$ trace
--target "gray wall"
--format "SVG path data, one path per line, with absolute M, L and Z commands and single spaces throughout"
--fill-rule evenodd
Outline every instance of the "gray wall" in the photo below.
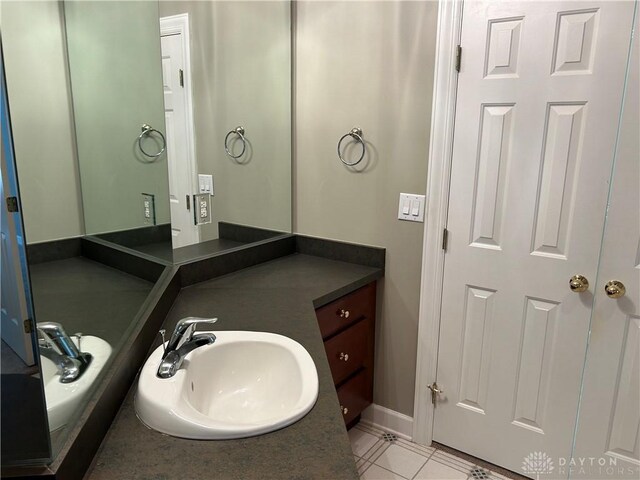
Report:
M 382 299 L 377 331 L 376 368 L 374 402 L 408 415 L 413 415 L 413 408 L 423 224 L 397 221 L 399 192 L 425 193 L 426 185 L 437 13 L 437 2 L 297 2 L 296 65 L 294 179 L 294 231 L 303 234 L 387 247 L 387 270 L 381 291 Z M 355 172 L 343 166 L 336 156 L 336 141 L 354 126 L 361 126 L 367 143 L 368 155 L 362 163 L 368 162 L 363 171 Z
M 158 4 L 154 2 L 107 1 L 89 2 L 65 2 L 69 63 L 72 83 L 78 154 L 82 187 L 86 234 L 92 234 L 144 226 L 142 192 L 156 195 L 156 223 L 170 222 L 167 161 L 164 154 L 152 163 L 141 154 L 135 142 L 145 122 L 164 133 L 164 109 L 158 13 Z M 150 151 L 159 146 L 144 144 L 145 148 Z
M 283 231 L 291 231 L 291 98 L 290 5 L 288 1 L 207 2 L 199 1 L 161 1 L 160 16 L 190 13 L 192 79 L 197 162 L 200 173 L 214 174 L 215 193 L 213 200 L 213 224 L 202 227 L 201 241 L 217 238 L 217 221 L 224 221 Z M 224 152 L 224 138 L 227 132 L 239 125 L 245 126 L 247 140 L 251 143 L 247 154 L 240 159 L 241 163 L 231 160 Z
M 77 167 L 68 74 L 66 64 L 66 51 L 61 3 L 49 1 L 29 2 L 0 2 L 2 37 L 14 142 L 21 192 L 27 243 L 33 243 L 82 235 L 84 231 L 79 177 Z

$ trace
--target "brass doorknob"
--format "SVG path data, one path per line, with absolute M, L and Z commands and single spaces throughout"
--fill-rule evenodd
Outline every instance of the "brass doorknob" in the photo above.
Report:
M 572 292 L 578 293 L 586 291 L 589 287 L 589 283 L 587 278 L 582 275 L 576 274 L 571 277 L 569 283 L 570 288 Z
M 625 295 L 626 289 L 623 283 L 617 280 L 610 280 L 604 287 L 606 295 L 610 298 L 616 299 L 621 297 Z

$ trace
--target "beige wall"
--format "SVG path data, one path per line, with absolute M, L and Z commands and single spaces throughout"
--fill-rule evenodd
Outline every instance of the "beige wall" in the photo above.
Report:
M 423 224 L 397 221 L 398 196 L 400 192 L 424 194 L 426 184 L 437 13 L 436 2 L 400 2 L 297 2 L 294 180 L 294 231 L 303 234 L 386 247 L 387 254 L 386 274 L 379 292 L 382 296 L 377 329 L 375 403 L 412 416 L 413 407 Z M 338 160 L 335 149 L 338 138 L 355 126 L 362 127 L 367 144 L 366 166 L 358 172 L 345 168 Z
M 62 9 L 58 2 L 46 1 L 29 2 L 0 2 L 2 37 L 15 152 L 18 171 L 27 243 L 33 243 L 83 235 L 83 218 L 79 177 L 78 173 L 65 48 Z
M 197 162 L 200 174 L 214 174 L 215 194 L 212 204 L 213 224 L 202 227 L 202 240 L 217 238 L 217 221 L 224 221 L 284 231 L 291 231 L 291 51 L 290 6 L 289 1 L 272 1 L 207 2 L 199 1 L 160 1 L 160 17 L 189 12 L 191 35 L 191 61 Z M 224 152 L 224 138 L 227 132 L 239 125 L 244 126 L 249 144 L 247 154 L 240 159 L 241 163 L 231 160 Z
M 83 197 L 86 234 L 92 234 L 144 226 L 142 192 L 155 195 L 157 224 L 170 222 L 167 160 L 165 154 L 152 161 L 141 153 L 136 143 L 142 124 L 146 123 L 165 133 L 163 90 L 158 14 L 158 3 L 145 1 L 73 1 L 65 3 L 65 12 L 70 74 L 72 83 L 78 155 Z M 152 142 L 143 145 L 150 151 L 158 151 L 159 146 Z

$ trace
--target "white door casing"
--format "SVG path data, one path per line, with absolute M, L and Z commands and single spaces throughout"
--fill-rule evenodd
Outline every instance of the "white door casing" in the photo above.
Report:
M 640 40 L 636 34 L 634 40 L 618 145 L 597 282 L 594 286 L 595 297 L 576 439 L 574 458 L 597 458 L 598 463 L 581 468 L 577 464 L 573 469 L 572 478 L 640 478 L 640 141 L 638 131 L 640 123 Z M 617 300 L 605 296 L 604 285 L 611 280 L 621 281 L 626 286 L 626 294 Z M 636 32 L 640 31 L 636 12 Z
M 197 169 L 195 156 L 193 114 L 190 75 L 189 28 L 188 14 L 160 18 L 162 62 L 167 149 L 172 238 L 173 249 L 199 242 L 200 233 L 194 221 L 191 197 L 197 191 Z
M 472 2 L 465 5 L 461 42 L 464 54 L 459 80 L 448 217 L 449 244 L 444 271 L 437 379 L 444 392 L 436 409 L 433 439 L 514 470 L 519 470 L 524 457 L 535 450 L 566 458 L 570 453 L 593 295 L 571 293 L 567 280 L 577 272 L 594 280 L 604 218 L 630 30 L 633 4 L 621 3 L 569 2 L 508 3 Z

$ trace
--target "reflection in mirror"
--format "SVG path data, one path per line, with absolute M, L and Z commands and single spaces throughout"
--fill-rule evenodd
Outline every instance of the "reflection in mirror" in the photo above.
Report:
M 0 108 L 1 135 L 2 141 L 0 189 L 3 206 L 1 213 L 1 274 L 0 377 L 2 438 L 0 438 L 2 465 L 16 465 L 36 462 L 45 463 L 51 455 L 43 390 L 34 332 L 32 327 L 33 309 L 30 292 L 24 240 L 24 232 L 20 206 L 10 123 L 8 114 L 4 62 L 0 71 L 1 83 Z
M 165 132 L 160 57 L 159 30 L 158 23 L 151 20 L 158 16 L 158 4 L 153 2 L 97 2 L 71 1 L 64 4 L 70 80 L 72 94 L 85 230 L 85 234 L 95 234 L 169 223 L 168 171 L 165 154 L 151 157 L 144 155 L 143 151 L 155 156 L 162 150 L 162 137 L 154 132 L 142 133 L 142 125 L 148 125 L 160 132 Z
M 97 244 L 164 264 L 184 262 L 291 232 L 291 52 L 290 3 L 286 1 L 244 2 L 162 1 L 38 1 L 0 3 L 2 42 L 27 249 L 36 325 L 30 340 L 40 349 L 32 361 L 43 366 L 35 385 L 45 394 L 53 457 L 59 450 L 89 397 L 133 328 L 162 267 L 126 273 L 91 253 Z M 3 343 L 3 357 L 14 350 Z
M 130 206 L 118 202 L 120 197 L 126 197 L 138 180 L 145 189 L 153 187 L 141 179 L 155 174 L 123 170 L 133 161 L 132 148 L 135 132 L 125 133 L 102 119 L 107 107 L 117 102 L 124 94 L 120 91 L 101 89 L 91 93 L 104 104 L 90 117 L 84 118 L 84 122 L 106 126 L 102 136 L 97 135 L 94 141 L 100 152 L 113 151 L 111 171 L 105 164 L 105 156 L 93 155 L 94 163 L 88 166 L 79 161 L 79 155 L 88 145 L 76 143 L 75 131 L 83 128 L 74 116 L 73 99 L 75 94 L 68 68 L 63 3 L 45 2 L 3 2 L 1 6 L 2 40 L 17 169 L 21 193 L 34 312 L 35 324 L 33 332 L 39 354 L 34 360 L 43 366 L 36 385 L 44 389 L 47 417 L 43 424 L 51 434 L 52 454 L 56 455 L 83 408 L 90 392 L 96 388 L 109 360 L 125 340 L 137 315 L 153 286 L 153 282 L 110 267 L 84 255 L 82 244 L 86 228 L 99 229 L 97 221 L 110 228 L 125 228 Z M 138 5 L 121 2 L 118 16 L 136 21 L 120 22 L 120 37 L 128 30 L 141 30 L 145 22 L 157 33 L 157 4 L 143 2 L 148 8 L 146 15 L 134 8 Z M 155 192 L 167 191 L 165 166 L 151 165 L 157 170 Z M 118 146 L 128 144 L 128 163 Z M 120 82 L 127 83 L 125 71 L 116 72 Z M 158 80 L 157 93 L 161 99 L 161 84 Z M 89 200 L 93 192 L 98 196 L 98 201 Z M 21 401 L 32 401 L 25 392 Z M 138 73 L 130 73 L 132 82 Z M 103 183 L 92 182 L 100 177 Z M 164 118 L 160 107 L 158 117 Z
M 86 229 L 88 234 L 103 234 L 99 237 L 177 263 L 291 231 L 290 2 L 232 2 L 164 1 L 157 4 L 145 2 L 124 2 L 135 19 L 152 7 L 159 9 L 159 24 L 153 29 L 140 27 L 127 37 L 120 33 L 125 17 L 115 22 L 119 2 L 69 2 L 65 9 L 69 57 Z M 137 132 L 143 145 L 134 145 L 135 160 L 126 155 L 134 137 L 129 132 L 146 124 L 158 129 Z M 118 131 L 130 141 L 115 146 L 103 132 Z M 168 179 L 151 176 L 153 167 L 168 168 Z M 113 92 L 117 100 L 106 100 L 96 92 Z M 109 201 L 114 191 L 123 192 L 116 201 Z M 121 72 L 136 73 L 132 80 Z M 162 187 L 168 182 L 168 195 Z

